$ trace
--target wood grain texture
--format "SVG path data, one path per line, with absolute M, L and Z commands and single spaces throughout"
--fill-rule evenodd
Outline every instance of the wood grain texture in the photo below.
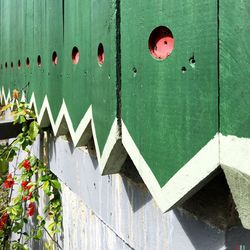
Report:
M 217 1 L 188 1 L 184 2 L 176 1 L 133 1 L 121 1 L 122 19 L 121 27 L 122 73 L 122 118 L 138 148 L 160 184 L 162 186 L 216 134 L 218 127 L 218 78 L 217 64 L 218 60 L 217 31 Z M 171 55 L 163 61 L 155 60 L 148 51 L 148 39 L 151 31 L 159 26 L 166 26 L 172 31 L 175 42 L 174 49 Z M 189 59 L 195 57 L 195 66 L 190 64 Z M 187 68 L 185 72 L 181 71 L 183 67 Z M 135 68 L 137 72 L 133 73 Z
M 220 104 L 221 132 L 225 135 L 234 135 L 240 137 L 250 138 L 250 131 L 249 127 L 250 123 L 250 69 L 250 25 L 249 21 L 250 15 L 250 2 L 246 0 L 237 1 L 227 0 L 222 0 L 220 3 L 220 71 Z
M 1 85 L 7 94 L 9 90 L 26 88 L 24 89 L 29 100 L 34 92 L 38 112 L 40 112 L 45 96 L 47 96 L 53 118 L 55 122 L 64 100 L 68 110 L 75 131 L 91 104 L 92 107 L 97 139 L 101 153 L 102 151 L 117 113 L 116 78 L 116 1 L 112 0 L 105 1 L 87 0 L 82 1 L 78 0 L 71 1 L 53 0 L 39 0 L 33 1 L 23 0 L 19 1 L 15 0 L 8 1 L 0 0 L 1 31 L 0 42 L 0 56 L 2 67 L 0 74 Z M 101 67 L 97 62 L 97 49 L 100 42 L 104 45 L 105 61 Z M 76 45 L 80 52 L 80 59 L 78 65 L 72 64 L 72 49 Z M 52 55 L 54 51 L 58 54 L 58 64 L 54 65 L 52 61 Z M 40 54 L 41 60 L 41 66 L 37 65 L 37 58 Z M 30 59 L 30 67 L 26 67 L 26 58 Z M 16 67 L 19 59 L 21 63 L 21 68 Z M 5 70 L 5 61 L 9 66 Z M 13 61 L 14 69 L 10 68 Z

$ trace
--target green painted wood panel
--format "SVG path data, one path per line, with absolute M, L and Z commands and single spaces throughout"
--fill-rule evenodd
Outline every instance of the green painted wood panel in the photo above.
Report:
M 121 1 L 121 54 L 122 74 L 122 119 L 141 154 L 151 169 L 161 187 L 186 163 L 203 147 L 214 137 L 218 129 L 218 73 L 217 10 L 217 1 L 213 0 L 197 1 L 178 1 L 174 0 L 162 1 L 128 1 Z M 174 49 L 171 55 L 163 61 L 154 59 L 149 52 L 148 41 L 151 31 L 160 26 L 166 26 L 171 30 L 175 40 Z M 195 65 L 190 65 L 190 60 L 194 55 Z
M 220 116 L 221 132 L 225 135 L 234 135 L 240 137 L 250 138 L 250 77 L 250 53 L 250 25 L 249 21 L 250 15 L 250 2 L 246 0 L 239 1 L 223 0 L 220 3 Z
M 104 148 L 112 125 L 116 118 L 117 109 L 116 100 L 116 17 L 116 1 L 75 0 L 71 1 L 53 0 L 38 0 L 34 1 L 24 0 L 19 1 L 15 0 L 7 1 L 1 0 L 1 27 L 1 61 L 2 67 L 0 75 L 1 84 L 5 89 L 6 94 L 14 89 L 25 89 L 28 100 L 34 94 L 38 111 L 39 112 L 47 96 L 54 123 L 56 121 L 64 99 L 75 131 L 77 127 L 91 105 L 92 107 L 96 135 L 100 151 Z M 105 60 L 103 65 L 99 65 L 97 59 L 97 50 L 100 43 L 104 44 L 105 54 Z M 75 45 L 80 51 L 80 59 L 78 64 L 72 64 L 72 50 Z M 52 55 L 55 50 L 59 59 L 56 65 L 52 63 Z M 30 59 L 30 67 L 26 66 L 26 58 Z M 38 55 L 41 59 L 41 65 L 38 65 Z M 21 63 L 21 68 L 17 68 L 19 59 Z M 4 67 L 6 61 L 9 68 Z M 11 69 L 11 61 L 15 65 Z
M 116 66 L 117 62 L 116 55 L 116 0 L 92 0 L 91 17 L 91 26 L 92 30 L 91 35 L 91 56 L 92 60 L 91 65 L 91 74 L 92 92 L 93 115 L 95 123 L 97 138 L 101 153 L 102 152 L 108 137 L 111 126 L 116 118 L 117 108 L 116 83 Z M 97 60 L 97 55 L 98 47 L 101 42 L 104 48 L 104 63 L 100 66 Z
M 0 84 L 6 94 L 14 89 L 25 89 L 29 101 L 34 95 L 38 113 L 45 107 L 51 111 L 51 122 L 55 134 L 60 130 L 60 125 L 68 127 L 76 145 L 87 126 L 84 122 L 88 123 L 92 120 L 93 137 L 99 152 L 97 156 L 104 174 L 119 172 L 126 155 L 125 149 L 129 153 L 144 181 L 164 211 L 168 209 L 197 185 L 222 163 L 229 166 L 248 164 L 247 156 L 244 164 L 234 163 L 228 155 L 232 152 L 241 151 L 232 137 L 217 136 L 218 131 L 222 134 L 250 138 L 249 121 L 250 123 L 249 106 L 250 86 L 248 82 L 250 77 L 248 56 L 250 27 L 248 23 L 250 4 L 245 0 L 238 2 L 211 0 L 197 1 L 193 0 L 182 2 L 174 0 L 159 1 L 81 0 L 66 1 L 62 0 L 0 0 Z M 173 51 L 164 61 L 153 57 L 150 52 L 162 56 L 158 51 L 171 48 L 172 38 L 164 41 L 163 36 L 170 35 L 166 31 L 158 33 L 161 44 L 155 41 L 149 46 L 149 37 L 154 28 L 165 26 L 172 31 L 174 44 Z M 101 43 L 104 49 L 104 64 L 98 63 L 98 48 Z M 81 56 L 76 65 L 72 60 L 72 50 L 76 46 Z M 67 117 L 67 126 L 57 118 L 59 114 Z M 52 55 L 54 51 L 58 54 L 58 64 L 53 64 Z M 240 145 L 245 149 L 249 142 L 244 140 Z M 231 149 L 224 153 L 222 145 L 226 145 Z M 26 64 L 27 56 L 30 60 L 30 68 Z M 42 58 L 38 66 L 38 56 Z M 47 97 L 49 104 L 43 102 Z M 22 63 L 18 69 L 18 60 Z M 63 128 L 63 133 L 67 133 L 67 129 Z M 206 154 L 200 152 L 205 148 Z M 193 161 L 198 167 L 193 167 Z M 232 41 L 233 33 L 236 38 Z

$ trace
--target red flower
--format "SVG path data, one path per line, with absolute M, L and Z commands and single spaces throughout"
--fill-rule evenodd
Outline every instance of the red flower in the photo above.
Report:
M 28 196 L 23 196 L 22 199 L 24 201 L 30 200 L 31 199 L 33 194 L 32 193 L 31 191 Z
M 28 161 L 27 159 L 23 161 L 22 165 L 28 172 L 31 168 L 30 164 L 29 159 Z
M 6 178 L 6 180 L 4 182 L 4 187 L 7 188 L 11 188 L 14 184 L 14 180 L 12 176 L 12 174 L 9 174 Z
M 28 190 L 33 186 L 31 185 L 27 185 L 31 182 L 27 181 L 23 181 L 21 184 L 22 187 L 24 191 L 27 190 Z
M 1 217 L 0 220 L 0 230 L 3 230 L 7 222 L 9 217 L 7 213 L 5 212 L 4 212 Z
M 33 216 L 35 212 L 36 207 L 35 202 L 31 202 L 28 207 L 27 211 L 27 215 L 29 216 Z

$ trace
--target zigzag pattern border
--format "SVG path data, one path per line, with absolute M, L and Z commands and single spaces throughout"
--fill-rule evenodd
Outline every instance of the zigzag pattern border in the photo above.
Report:
M 61 108 L 55 121 L 54 121 L 51 110 L 49 102 L 47 96 L 45 96 L 40 112 L 38 112 L 35 95 L 33 92 L 30 99 L 30 105 L 34 108 L 37 118 L 39 124 L 47 125 L 51 125 L 53 132 L 56 136 L 66 134 L 66 131 L 69 131 L 72 140 L 75 147 L 83 145 L 82 141 L 87 142 L 87 139 L 83 137 L 90 137 L 84 134 L 86 131 L 89 125 L 91 125 L 92 134 L 93 136 L 96 150 L 97 158 L 101 168 L 101 171 L 104 172 L 104 168 L 107 163 L 112 150 L 117 142 L 120 138 L 118 130 L 117 119 L 115 119 L 113 123 L 106 143 L 103 151 L 102 155 L 101 155 L 97 138 L 92 109 L 92 105 L 90 105 L 87 111 L 84 115 L 79 124 L 76 130 L 74 130 L 72 122 L 66 105 L 64 99 L 62 102 Z M 8 94 L 6 95 L 3 86 L 2 89 L 1 102 L 4 102 L 5 104 L 9 103 L 11 99 L 10 90 L 8 90 Z M 67 129 L 61 127 L 62 123 L 66 123 Z M 23 92 L 22 94 L 21 100 L 26 100 Z
M 250 163 L 250 139 L 246 138 L 239 138 L 235 136 L 224 136 L 218 133 L 188 162 L 161 188 L 159 184 L 147 163 L 144 159 L 132 138 L 124 122 L 122 120 L 122 138 L 119 136 L 118 129 L 117 119 L 115 119 L 112 126 L 102 154 L 101 156 L 98 143 L 91 104 L 79 124 L 75 131 L 66 105 L 63 99 L 57 119 L 54 122 L 47 96 L 45 96 L 39 115 L 36 104 L 35 94 L 33 93 L 31 97 L 30 103 L 34 108 L 40 124 L 51 124 L 53 131 L 55 135 L 65 134 L 69 130 L 74 146 L 80 146 L 86 135 L 84 135 L 90 123 L 96 149 L 97 157 L 101 170 L 101 174 L 110 174 L 120 172 L 112 167 L 113 163 L 119 164 L 120 168 L 126 157 L 126 153 L 128 153 L 144 182 L 147 187 L 162 211 L 165 212 L 169 210 L 190 193 L 190 195 L 197 186 L 221 165 L 231 166 L 249 175 L 250 175 L 250 170 L 247 163 Z M 6 97 L 4 88 L 2 88 L 1 102 L 8 103 L 11 99 L 9 90 Z M 121 142 L 122 146 L 125 151 L 121 150 L 121 145 L 116 149 L 117 142 Z M 111 164 L 108 164 L 110 157 L 115 156 Z M 68 129 L 60 127 L 64 122 Z M 243 164 L 238 158 L 245 159 Z M 232 155 L 229 153 L 232 151 L 236 152 Z M 26 99 L 23 93 L 22 100 Z M 224 150 L 221 152 L 221 145 Z

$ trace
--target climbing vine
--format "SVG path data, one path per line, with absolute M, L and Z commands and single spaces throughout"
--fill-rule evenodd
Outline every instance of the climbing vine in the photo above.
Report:
M 61 249 L 56 237 L 57 233 L 61 233 L 62 215 L 61 217 L 62 207 L 60 193 L 61 187 L 57 178 L 49 169 L 44 162 L 31 153 L 31 147 L 41 130 L 36 120 L 36 116 L 27 103 L 18 101 L 18 90 L 13 91 L 13 99 L 10 105 L 2 107 L 1 112 L 3 113 L 11 108 L 14 119 L 14 124 L 21 124 L 22 129 L 18 136 L 12 142 L 0 147 L 0 166 L 12 165 L 11 170 L 4 173 L 0 173 L 0 180 L 1 188 L 7 195 L 1 197 L 0 216 L 0 249 L 17 249 L 19 250 L 28 249 L 32 241 L 42 239 L 47 235 L 52 244 L 47 244 L 47 248 L 52 249 L 55 245 L 57 249 Z M 48 201 L 44 208 L 40 212 L 39 205 L 40 196 L 45 197 Z M 18 162 L 21 149 L 24 152 L 26 157 L 20 162 Z

